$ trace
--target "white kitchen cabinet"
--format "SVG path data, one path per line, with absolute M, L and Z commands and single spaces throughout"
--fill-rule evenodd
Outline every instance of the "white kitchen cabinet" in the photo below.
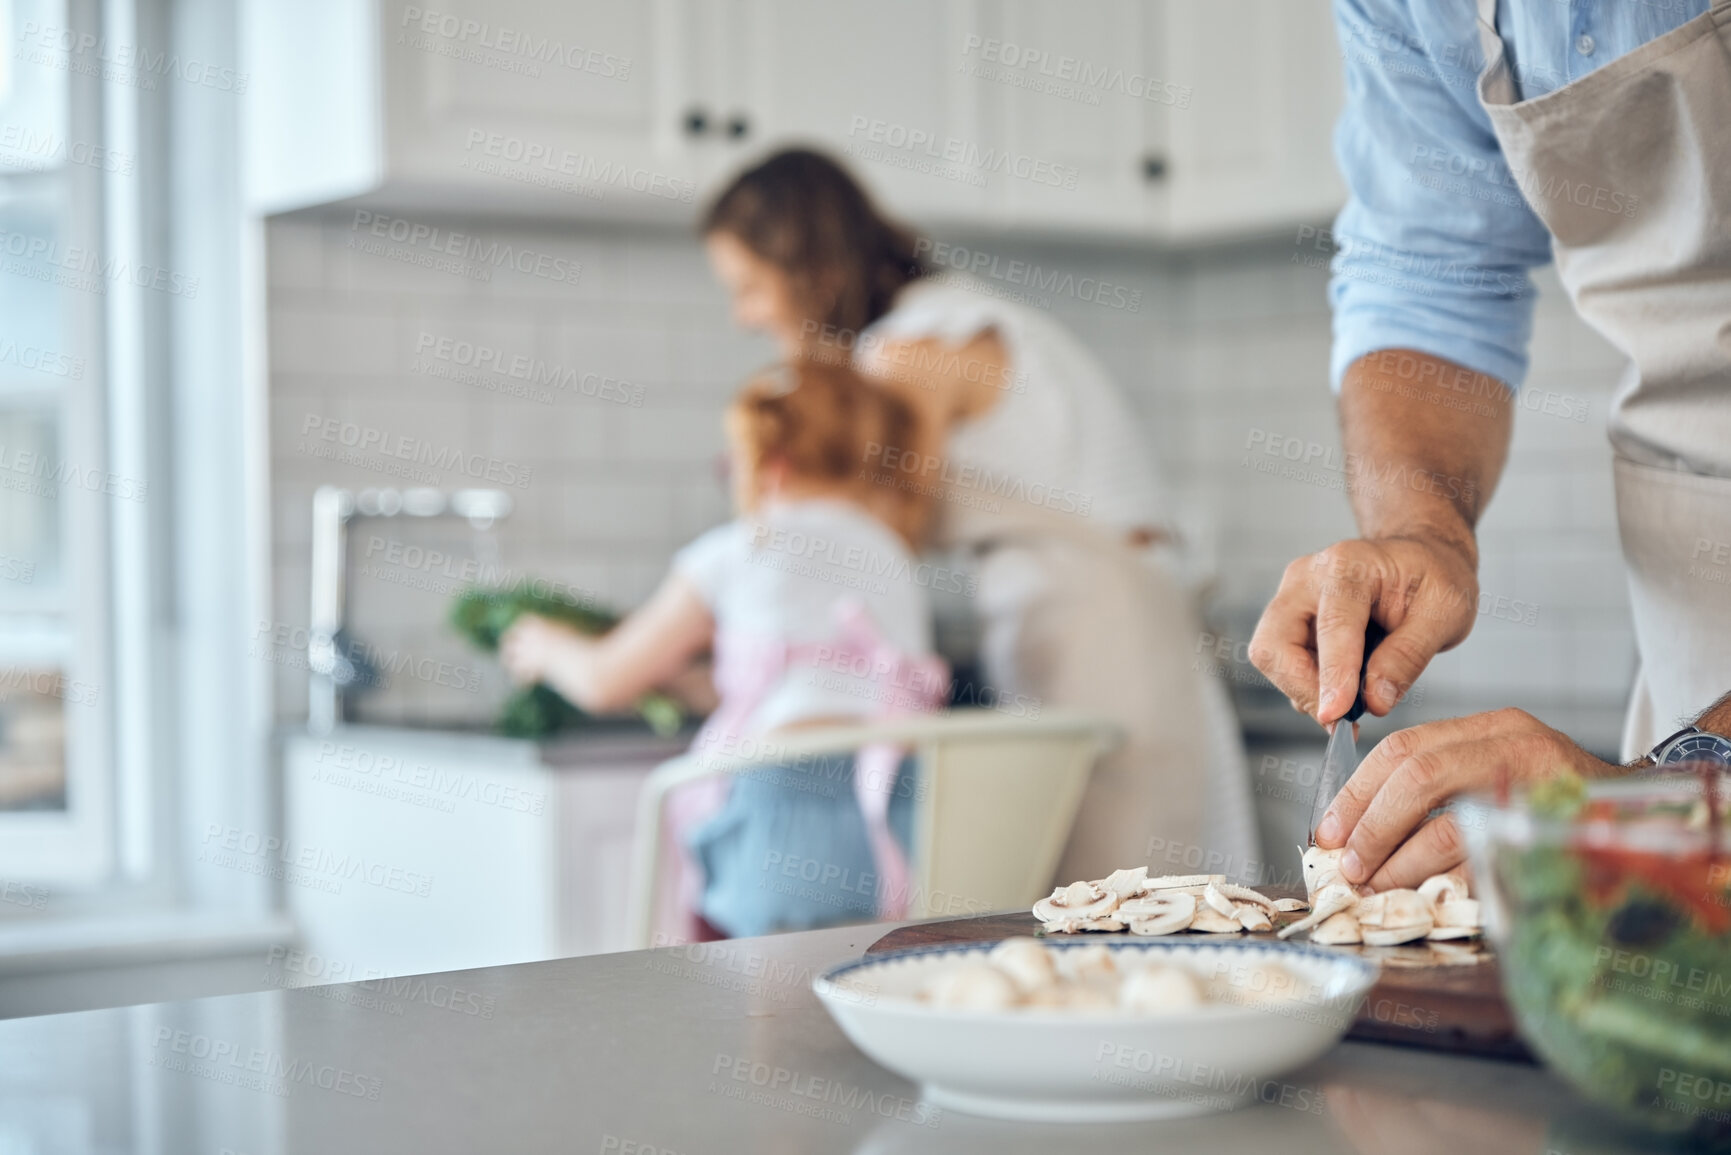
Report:
M 1174 241 L 1226 238 L 1324 218 L 1343 200 L 1328 141 L 1340 97 L 1339 65 L 1327 0 L 1101 0 L 1081 5 L 1019 0 L 452 0 L 414 6 L 391 0 L 245 0 L 251 201 L 266 213 L 354 198 L 364 204 L 563 219 L 659 219 L 687 223 L 718 180 L 774 147 L 805 142 L 840 154 L 893 211 L 924 226 L 1017 229 Z
M 357 978 L 443 971 L 626 949 L 628 880 L 637 798 L 653 766 L 683 750 L 684 742 L 641 735 L 580 734 L 546 750 L 523 740 L 353 725 L 322 736 L 292 734 L 283 740 L 281 760 L 284 824 L 279 846 L 207 843 L 216 863 L 277 878 L 302 947 Z
M 1049 162 L 1045 168 L 999 181 L 990 206 L 1006 225 L 1147 236 L 1160 232 L 1166 199 L 1164 183 L 1148 177 L 1145 164 L 1157 151 L 1166 113 L 1160 99 L 1177 99 L 1151 65 L 1157 60 L 1158 12 L 1145 0 L 1111 0 L 1085 5 L 1054 5 L 1038 0 L 1002 0 L 982 6 L 981 32 L 969 41 L 960 66 L 985 99 L 993 137 L 1013 159 Z M 1063 173 L 1064 180 L 1036 179 L 1034 173 Z
M 254 207 L 268 213 L 356 197 L 382 205 L 561 218 L 690 215 L 700 170 L 682 120 L 692 69 L 674 0 L 434 0 L 424 5 L 385 0 L 310 0 L 292 5 L 270 0 L 248 0 L 243 9 L 247 63 L 256 77 L 249 103 L 248 192 Z
M 1166 71 L 1194 90 L 1188 109 L 1172 109 L 1168 118 L 1167 208 L 1163 232 L 1174 239 L 1206 239 L 1272 230 L 1292 223 L 1328 219 L 1345 201 L 1345 189 L 1334 164 L 1331 133 L 1342 102 L 1341 64 L 1328 0 L 1211 0 L 1207 3 L 1166 0 L 1164 7 Z
M 817 144 L 840 157 L 898 214 L 921 220 L 978 221 L 988 213 L 989 197 L 1000 178 L 982 170 L 978 160 L 985 146 L 978 119 L 979 91 L 959 70 L 966 39 L 976 26 L 971 4 L 953 0 L 848 0 L 818 4 L 809 0 L 745 0 L 750 22 L 737 59 L 749 62 L 743 98 L 757 127 L 758 152 L 765 142 Z
M 562 177 L 573 187 L 598 185 L 604 194 L 614 189 L 586 161 L 619 168 L 672 169 L 666 176 L 688 180 L 674 126 L 657 97 L 661 71 L 675 64 L 659 51 L 656 3 L 620 4 L 597 0 L 435 0 L 424 7 L 393 2 L 380 5 L 383 65 L 387 171 L 395 178 L 432 184 L 490 176 L 499 181 L 543 181 L 556 190 Z M 490 159 L 499 172 L 480 172 Z M 564 171 L 567 156 L 581 158 Z
M 1329 217 L 1345 199 L 1329 143 L 1341 100 L 1340 66 L 1328 0 L 1208 0 L 1109 0 L 1087 5 L 1054 5 L 1035 0 L 994 0 L 981 9 L 986 41 L 969 59 L 981 85 L 999 89 L 983 113 L 1010 154 L 1050 159 L 1075 171 L 1075 191 L 1027 180 L 1012 181 L 992 204 L 993 214 L 1012 227 L 1140 235 L 1166 241 L 1211 240 Z

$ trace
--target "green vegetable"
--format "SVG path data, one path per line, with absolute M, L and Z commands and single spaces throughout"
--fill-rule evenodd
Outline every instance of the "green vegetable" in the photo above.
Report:
M 469 588 L 459 595 L 451 609 L 449 624 L 472 644 L 485 652 L 496 653 L 502 635 L 520 614 L 529 613 L 560 622 L 592 637 L 604 634 L 620 621 L 619 616 L 605 608 L 534 591 L 526 581 L 508 589 Z M 504 704 L 496 724 L 500 733 L 537 740 L 588 724 L 592 717 L 543 683 L 517 689 Z M 666 736 L 676 733 L 685 722 L 681 707 L 667 695 L 651 692 L 638 699 L 637 710 L 655 733 Z
M 1682 856 L 1591 851 L 1563 840 L 1499 848 L 1494 873 L 1509 907 L 1509 935 L 1502 952 L 1505 988 L 1525 1034 L 1545 1060 L 1583 1089 L 1592 1100 L 1646 1127 L 1713 1150 L 1731 1149 L 1731 931 L 1712 914 L 1712 904 L 1731 904 L 1731 893 L 1717 874 L 1706 896 L 1672 882 Z M 1585 801 L 1578 784 L 1558 781 L 1536 788 L 1529 800 L 1535 814 L 1566 821 L 1578 815 Z
M 1565 771 L 1555 776 L 1538 782 L 1531 790 L 1528 797 L 1530 807 L 1534 813 L 1543 817 L 1566 820 L 1574 818 L 1586 801 L 1586 786 L 1584 780 L 1572 771 Z

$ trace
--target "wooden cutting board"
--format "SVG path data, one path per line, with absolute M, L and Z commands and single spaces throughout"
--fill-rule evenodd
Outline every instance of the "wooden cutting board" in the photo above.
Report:
M 1519 1036 L 1502 992 L 1498 964 L 1486 947 L 1484 960 L 1471 965 L 1434 965 L 1429 947 L 1372 948 L 1358 947 L 1321 948 L 1374 957 L 1384 963 L 1380 978 L 1366 998 L 1348 1038 L 1531 1063 L 1535 1060 Z M 995 940 L 1039 932 L 1039 922 L 1028 912 L 914 924 L 896 929 L 874 943 L 867 954 L 915 947 Z M 1074 935 L 1104 941 L 1133 936 L 1120 934 Z M 1240 936 L 1271 940 L 1272 933 Z M 1278 898 L 1275 888 L 1265 888 L 1264 892 Z M 1186 935 L 1178 937 L 1197 939 L 1213 936 Z

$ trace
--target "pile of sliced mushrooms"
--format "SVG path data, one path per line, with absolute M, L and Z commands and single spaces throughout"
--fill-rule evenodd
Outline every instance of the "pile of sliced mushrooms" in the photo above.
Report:
M 1052 1008 L 1087 1011 L 1171 1012 L 1213 1004 L 1274 1005 L 1286 1000 L 1315 1000 L 1315 985 L 1270 960 L 1255 962 L 1248 969 L 1192 969 L 1175 960 L 1154 958 L 1138 952 L 1116 954 L 1099 944 L 1051 950 L 1032 937 L 1015 937 L 1004 940 L 984 955 L 974 954 L 941 970 L 916 993 L 917 1000 L 944 1009 L 981 1010 Z
M 1158 936 L 1184 931 L 1211 933 L 1271 932 L 1277 915 L 1309 911 L 1277 932 L 1282 939 L 1309 930 L 1311 941 L 1329 945 L 1391 946 L 1425 940 L 1433 942 L 1477 937 L 1481 930 L 1480 908 L 1463 877 L 1454 873 L 1435 875 L 1416 888 L 1361 894 L 1342 878 L 1338 863 L 1342 851 L 1311 848 L 1302 852 L 1303 874 L 1309 901 L 1270 898 L 1252 888 L 1227 882 L 1222 874 L 1201 874 L 1149 877 L 1146 867 L 1120 869 L 1101 880 L 1076 882 L 1033 904 L 1033 913 L 1048 934 L 1093 931 Z

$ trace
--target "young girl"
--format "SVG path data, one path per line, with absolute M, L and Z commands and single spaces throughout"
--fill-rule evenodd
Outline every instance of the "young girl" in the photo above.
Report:
M 704 534 L 676 554 L 670 575 L 649 601 L 602 638 L 588 638 L 547 620 L 525 615 L 504 636 L 500 652 L 507 671 L 519 682 L 544 681 L 586 711 L 611 712 L 680 674 L 711 649 L 720 704 L 693 745 L 694 752 L 724 756 L 751 749 L 774 750 L 776 732 L 936 708 L 947 691 L 947 671 L 932 653 L 930 612 L 912 548 L 924 524 L 927 504 L 882 468 L 882 447 L 917 444 L 914 411 L 887 391 L 867 388 L 846 367 L 799 362 L 748 383 L 727 414 L 737 519 Z M 906 857 L 915 785 L 899 754 L 875 747 L 858 755 L 763 767 L 679 792 L 669 804 L 670 823 L 691 855 L 680 902 L 698 910 L 710 927 L 736 937 L 898 914 L 908 899 Z M 694 920 L 671 925 L 674 933 L 696 938 L 708 930 Z

